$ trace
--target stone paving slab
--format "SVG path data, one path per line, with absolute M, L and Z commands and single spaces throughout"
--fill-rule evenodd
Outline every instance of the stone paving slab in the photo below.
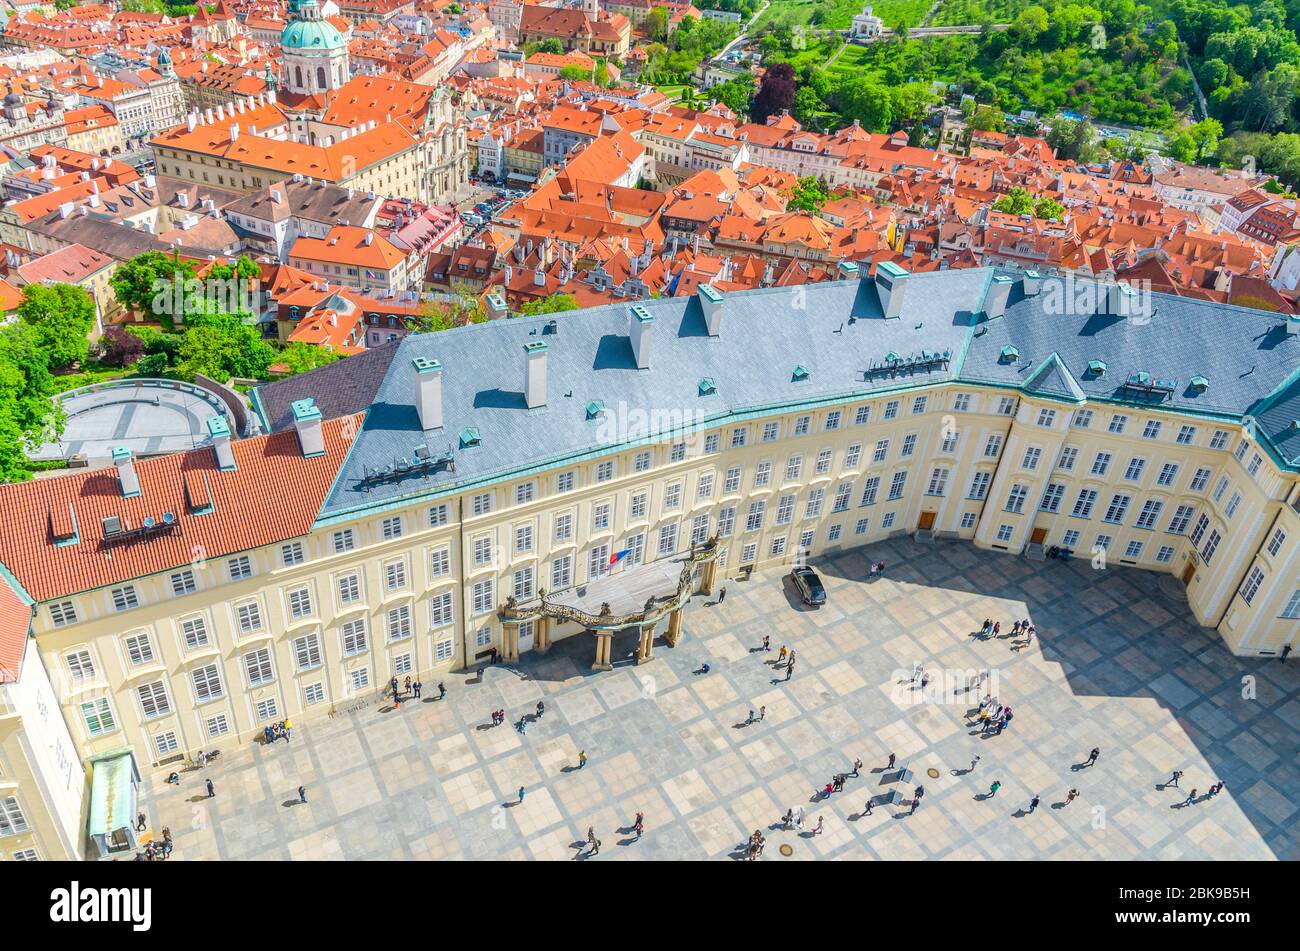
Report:
M 146 808 L 154 827 L 171 826 L 179 859 L 286 860 L 620 860 L 742 859 L 748 834 L 761 828 L 769 839 L 763 861 L 811 859 L 1300 859 L 1296 793 L 1300 775 L 1300 665 L 1234 657 L 1146 572 L 1121 567 L 1095 573 L 1084 561 L 1033 563 L 948 542 L 922 547 L 903 539 L 818 562 L 831 601 L 826 610 L 806 610 L 777 571 L 731 582 L 722 605 L 697 596 L 687 608 L 684 639 L 675 650 L 657 642 L 653 663 L 589 672 L 594 645 L 586 634 L 560 641 L 547 656 L 525 655 L 518 664 L 446 677 L 448 698 L 366 709 L 298 728 L 292 743 L 232 750 L 211 769 L 218 798 L 202 799 L 198 774 L 187 774 L 179 790 L 147 775 Z M 966 718 L 980 691 L 967 689 L 967 676 L 989 670 L 997 697 L 1015 709 L 1014 726 L 999 736 L 981 734 Z M 1035 619 L 1039 636 L 1032 646 L 975 636 L 985 616 Z M 842 793 L 823 801 L 818 790 L 859 756 L 867 765 Z M 520 736 L 510 724 L 544 696 L 547 714 Z M 799 659 L 791 682 L 774 665 L 780 644 L 794 647 Z M 1181 805 L 1192 787 L 1203 791 L 1216 779 L 1228 784 L 1217 798 Z M 778 817 L 800 805 L 807 813 L 804 829 L 783 830 Z M 883 766 L 891 750 L 913 775 L 901 784 Z M 935 678 L 924 692 L 908 682 L 917 662 Z M 866 581 L 866 565 L 883 558 L 890 576 Z M 646 813 L 647 834 L 638 841 L 630 826 L 636 810 Z M 1241 677 L 1255 676 L 1258 700 L 1241 699 Z M 511 723 L 488 727 L 488 711 L 504 705 Z M 1183 791 L 1161 787 L 1173 769 L 1184 769 Z M 588 857 L 587 827 L 595 827 L 603 850 Z M 1103 750 L 1096 767 L 1078 767 L 1094 744 Z M 908 815 L 917 783 L 926 787 L 922 806 Z M 298 783 L 308 786 L 308 804 L 295 801 Z M 762 635 L 771 634 L 773 651 L 761 651 Z

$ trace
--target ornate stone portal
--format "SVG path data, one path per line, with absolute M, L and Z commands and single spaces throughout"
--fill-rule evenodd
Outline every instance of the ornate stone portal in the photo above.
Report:
M 697 565 L 702 568 L 698 593 L 710 595 L 717 580 L 718 536 L 713 536 L 701 545 L 693 545 L 687 558 L 683 560 L 675 589 L 669 594 L 649 596 L 640 611 L 615 614 L 607 601 L 602 603 L 599 612 L 594 614 L 549 598 L 545 589 L 539 590 L 536 598 L 521 602 L 510 596 L 498 613 L 504 629 L 502 659 L 508 662 L 517 661 L 519 654 L 519 629 L 521 624 L 532 621 L 534 625 L 534 648 L 544 653 L 550 646 L 550 625 L 552 621 L 578 624 L 595 636 L 596 646 L 593 670 L 608 670 L 612 668 L 611 650 L 614 633 L 629 627 L 637 627 L 641 634 L 635 662 L 639 664 L 652 660 L 655 625 L 665 617 L 669 618 L 664 640 L 671 646 L 676 646 L 682 635 L 682 610 L 694 591 L 694 575 Z

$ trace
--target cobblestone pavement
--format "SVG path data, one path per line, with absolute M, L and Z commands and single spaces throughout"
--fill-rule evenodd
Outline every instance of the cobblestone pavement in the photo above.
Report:
M 585 634 L 559 641 L 547 656 L 526 655 L 517 666 L 446 676 L 447 700 L 404 703 L 398 712 L 378 703 L 297 729 L 291 743 L 232 749 L 207 773 L 187 772 L 179 789 L 164 785 L 162 769 L 149 774 L 146 807 L 154 828 L 170 825 L 180 859 L 581 859 L 589 825 L 603 841 L 597 860 L 739 858 L 753 829 L 768 835 L 764 860 L 803 859 L 1296 858 L 1300 664 L 1235 658 L 1147 573 L 1125 567 L 1093 572 L 1086 561 L 1035 563 L 950 542 L 923 548 L 904 538 L 819 561 L 830 603 L 816 612 L 801 608 L 782 572 L 729 581 L 724 604 L 697 596 L 687 610 L 684 640 L 675 650 L 657 642 L 654 662 L 633 666 L 634 632 L 616 638 L 614 671 L 592 673 L 593 639 Z M 1016 710 L 1011 729 L 983 737 L 967 725 L 966 673 L 991 669 L 1000 700 Z M 541 699 L 546 715 L 521 735 L 511 725 L 488 727 L 489 711 L 504 707 L 513 722 Z M 811 797 L 857 756 L 867 766 L 826 802 Z M 1028 615 L 1038 624 L 1039 642 L 1019 650 L 1007 635 L 1012 619 Z M 926 697 L 904 684 L 917 661 L 936 674 Z M 798 649 L 793 680 L 771 666 L 781 643 Z M 781 831 L 778 817 L 799 804 L 808 812 L 805 830 Z M 915 778 L 899 783 L 881 768 L 892 750 Z M 1181 807 L 1192 787 L 1203 793 L 1215 779 L 1227 783 L 1225 793 Z M 986 615 L 1004 622 L 1001 640 L 973 637 Z M 638 842 L 629 828 L 636 810 L 646 813 L 646 835 Z M 887 578 L 866 581 L 868 562 L 887 560 Z M 914 784 L 926 786 L 922 806 L 907 816 Z M 1074 768 L 1095 745 L 1103 751 L 1094 768 Z M 1160 788 L 1175 768 L 1185 771 L 1180 790 Z M 213 778 L 218 796 L 200 800 L 203 775 Z M 1022 811 L 1034 793 L 1043 801 L 1032 815 Z M 762 707 L 766 718 L 746 726 L 749 711 Z M 296 803 L 298 784 L 307 786 L 309 803 Z M 773 653 L 755 649 L 771 634 Z M 1081 797 L 1062 804 L 1071 786 Z M 883 801 L 895 789 L 903 804 Z

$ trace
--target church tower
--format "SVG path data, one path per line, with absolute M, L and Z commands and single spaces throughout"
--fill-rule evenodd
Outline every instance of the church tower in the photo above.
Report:
M 286 92 L 305 96 L 329 93 L 343 86 L 349 79 L 349 57 L 346 41 L 340 32 L 322 16 L 316 0 L 290 0 L 288 7 L 290 21 L 282 32 L 280 40 L 283 60 L 283 85 Z

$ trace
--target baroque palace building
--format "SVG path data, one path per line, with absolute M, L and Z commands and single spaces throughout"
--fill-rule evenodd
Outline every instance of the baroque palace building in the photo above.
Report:
M 601 307 L 558 318 L 519 318 L 416 336 L 255 391 L 265 435 L 236 441 L 216 420 L 210 447 L 141 461 L 119 451 L 115 467 L 0 487 L 0 512 L 11 529 L 0 541 L 0 855 L 58 857 L 130 844 L 108 816 L 130 814 L 133 776 L 255 737 L 269 721 L 304 721 L 374 699 L 391 676 L 431 679 L 502 653 L 507 660 L 571 635 L 591 638 L 594 667 L 608 667 L 612 631 L 640 626 L 639 658 L 681 636 L 681 603 L 727 577 L 901 535 L 961 537 L 980 547 L 1041 558 L 1047 545 L 1164 574 L 1185 588 L 1194 615 L 1241 655 L 1279 655 L 1300 629 L 1300 326 L 1286 316 L 1118 287 L 979 268 L 911 275 L 888 263 L 869 279 L 846 263 L 842 282 L 721 294 L 704 285 L 696 296 Z M 639 603 L 598 606 L 631 589 Z

